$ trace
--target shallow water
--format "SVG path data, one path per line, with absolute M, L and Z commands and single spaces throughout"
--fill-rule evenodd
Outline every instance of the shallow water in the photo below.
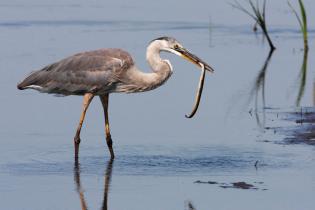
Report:
M 315 191 L 314 165 L 313 122 L 306 114 L 299 115 L 300 108 L 295 108 L 301 86 L 300 72 L 303 59 L 303 44 L 296 20 L 288 8 L 286 1 L 268 2 L 267 12 L 271 35 L 277 49 L 268 59 L 268 47 L 259 33 L 255 35 L 251 30 L 253 23 L 249 18 L 223 1 L 183 1 L 181 5 L 175 2 L 158 1 L 149 3 L 142 1 L 116 2 L 82 1 L 47 1 L 31 0 L 27 4 L 23 1 L 0 1 L 0 70 L 2 74 L 0 81 L 1 93 L 0 128 L 0 209 L 79 209 L 83 202 L 91 209 L 104 207 L 104 200 L 108 200 L 108 209 L 185 209 L 188 201 L 192 201 L 196 209 L 314 209 L 313 195 Z M 200 107 L 195 117 L 189 120 L 184 117 L 191 109 L 200 72 L 196 67 L 177 57 L 163 53 L 163 57 L 170 59 L 174 68 L 174 74 L 166 84 L 155 91 L 139 94 L 113 94 L 110 99 L 111 130 L 117 157 L 113 163 L 108 162 L 108 153 L 103 132 L 103 116 L 100 102 L 96 99 L 90 106 L 82 132 L 79 164 L 74 162 L 72 140 L 81 109 L 81 97 L 56 97 L 31 91 L 18 91 L 15 84 L 30 72 L 76 52 L 105 47 L 120 47 L 129 51 L 140 68 L 150 70 L 144 58 L 147 42 L 163 34 L 175 37 L 187 48 L 211 64 L 216 70 L 214 74 L 207 76 Z M 304 113 L 314 113 L 314 59 L 315 13 L 309 12 L 309 47 L 306 82 L 300 104 Z M 257 186 L 260 190 L 224 189 L 216 185 L 196 184 L 197 180 L 230 184 L 236 182 L 245 182 Z M 315 8 L 314 1 L 309 0 L 305 2 L 308 12 Z

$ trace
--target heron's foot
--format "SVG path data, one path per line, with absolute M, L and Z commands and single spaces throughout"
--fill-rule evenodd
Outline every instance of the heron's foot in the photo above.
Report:
M 80 140 L 81 142 L 80 136 L 76 135 L 74 138 L 74 148 L 75 152 L 74 150 L 75 154 L 75 158 L 77 161 L 79 154 L 79 148 Z
M 110 148 L 109 149 L 111 157 L 111 159 L 114 159 L 115 157 L 114 152 L 112 147 Z
M 107 145 L 111 156 L 111 159 L 114 159 L 115 157 L 114 152 L 112 146 L 113 144 L 112 139 L 110 134 L 106 136 Z

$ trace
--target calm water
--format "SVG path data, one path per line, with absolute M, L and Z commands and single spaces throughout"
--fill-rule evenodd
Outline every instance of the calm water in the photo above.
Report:
M 306 134 L 313 134 L 313 122 L 295 123 L 314 112 L 314 60 L 315 16 L 315 3 L 310 0 L 304 0 L 308 12 L 310 48 L 307 63 L 307 72 L 304 87 L 300 76 L 303 59 L 303 44 L 297 23 L 285 1 L 268 2 L 267 14 L 272 38 L 277 49 L 268 60 L 268 46 L 259 33 L 255 35 L 251 29 L 253 22 L 248 17 L 221 0 L 172 2 L 166 1 L 118 1 L 110 2 L 74 0 L 61 1 L 4 1 L 0 2 L 0 70 L 2 75 L 0 79 L 1 94 L 0 127 L 0 209 L 80 209 L 83 203 L 90 209 L 104 208 L 107 199 L 108 209 L 185 209 L 187 201 L 191 201 L 197 209 L 264 209 L 309 210 L 314 208 L 315 176 L 314 145 L 302 143 Z M 216 70 L 215 74 L 207 75 L 202 100 L 197 115 L 191 121 L 184 117 L 191 109 L 200 72 L 196 67 L 173 55 L 162 54 L 172 61 L 175 73 L 166 84 L 155 91 L 138 94 L 112 94 L 110 100 L 111 129 L 117 158 L 114 162 L 108 162 L 109 155 L 105 143 L 101 103 L 97 99 L 91 104 L 81 135 L 80 163 L 74 162 L 72 140 L 81 110 L 81 97 L 56 97 L 31 91 L 17 91 L 16 84 L 28 73 L 76 52 L 107 47 L 117 47 L 126 49 L 133 55 L 137 65 L 145 71 L 150 71 L 144 57 L 148 41 L 163 35 L 176 37 L 184 46 L 211 64 Z M 217 185 L 193 183 L 198 180 L 223 183 L 244 182 L 255 185 L 259 190 L 222 189 Z M 304 90 L 300 100 L 301 112 L 296 106 L 300 89 Z

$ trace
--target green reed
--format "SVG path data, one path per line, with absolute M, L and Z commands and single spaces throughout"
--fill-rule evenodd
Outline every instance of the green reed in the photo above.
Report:
M 261 29 L 268 42 L 269 46 L 272 51 L 276 49 L 269 35 L 266 22 L 266 0 L 264 0 L 262 7 L 260 9 L 260 6 L 257 0 L 255 5 L 252 0 L 248 0 L 248 2 L 252 11 L 253 12 L 251 12 L 244 7 L 237 1 L 236 0 L 234 4 L 231 5 L 234 7 L 245 13 L 255 20 L 255 24 L 257 24 Z
M 305 7 L 302 0 L 299 0 L 300 12 L 301 13 L 300 16 L 290 3 L 288 0 L 288 4 L 295 15 L 298 21 L 300 26 L 301 32 L 303 35 L 304 45 L 304 49 L 307 50 L 308 48 L 308 32 L 307 21 L 307 17 Z
M 296 106 L 300 106 L 300 103 L 302 98 L 304 94 L 306 82 L 307 76 L 307 72 L 308 54 L 308 46 L 305 46 L 304 54 L 303 56 L 303 60 L 299 76 L 300 78 L 300 85 L 297 98 L 296 101 Z

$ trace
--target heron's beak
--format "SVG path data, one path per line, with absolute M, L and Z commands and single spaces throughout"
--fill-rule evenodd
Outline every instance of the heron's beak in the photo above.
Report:
M 214 72 L 214 69 L 212 67 L 202 60 L 195 55 L 191 53 L 187 50 L 187 49 L 177 46 L 172 50 L 174 50 L 178 53 L 175 53 L 187 60 L 195 64 L 201 68 L 205 67 L 204 68 L 204 69 L 210 72 Z

